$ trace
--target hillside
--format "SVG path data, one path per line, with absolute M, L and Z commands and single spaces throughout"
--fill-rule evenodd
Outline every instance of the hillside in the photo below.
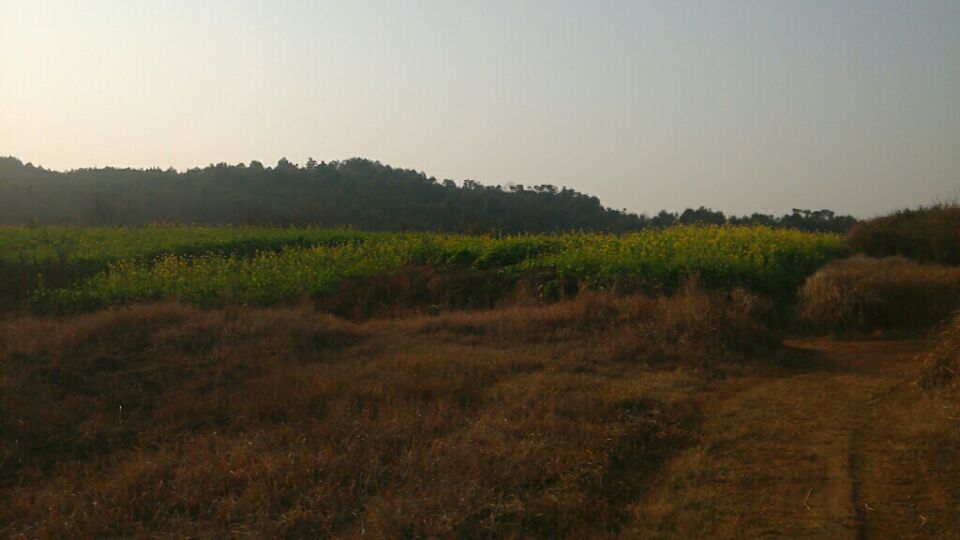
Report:
M 55 172 L 10 158 L 0 158 L 0 225 L 143 225 L 153 223 L 347 226 L 364 230 L 410 230 L 464 232 L 550 232 L 580 230 L 623 232 L 654 226 L 701 223 L 759 224 L 821 232 L 846 232 L 857 220 L 825 210 L 815 211 L 796 210 L 782 217 L 760 214 L 737 218 L 702 207 L 677 213 L 663 211 L 652 218 L 605 207 L 597 197 L 550 185 L 486 186 L 469 179 L 459 184 L 451 180 L 439 180 L 414 170 L 394 168 L 365 158 L 319 163 L 311 160 L 303 167 L 282 159 L 272 168 L 257 162 L 235 165 L 220 164 L 179 172 L 174 170 L 102 168 Z

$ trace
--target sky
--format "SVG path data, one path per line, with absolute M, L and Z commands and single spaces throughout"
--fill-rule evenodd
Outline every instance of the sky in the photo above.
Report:
M 960 200 L 960 1 L 744 0 L 733 1 L 403 0 L 273 1 L 0 0 L 0 153 L 57 170 L 96 166 L 187 168 L 222 162 L 332 160 L 363 157 L 445 178 L 477 180 L 485 184 L 554 184 L 597 195 L 606 206 L 644 213 L 704 206 L 737 214 L 827 208 L 864 218 L 904 207 Z

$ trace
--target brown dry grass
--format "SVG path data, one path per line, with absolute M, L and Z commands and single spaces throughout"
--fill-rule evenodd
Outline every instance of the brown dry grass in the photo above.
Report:
M 920 371 L 919 384 L 924 388 L 946 390 L 960 405 L 960 313 L 953 320 L 942 329 L 931 351 L 924 356 Z
M 725 294 L 706 292 L 690 281 L 677 295 L 670 297 L 631 296 L 619 297 L 610 294 L 585 291 L 574 300 L 547 306 L 515 306 L 487 312 L 451 313 L 410 323 L 419 333 L 436 333 L 460 340 L 474 340 L 478 342 L 566 342 L 591 338 L 598 342 L 597 353 L 604 358 L 657 364 L 672 363 L 707 366 L 718 361 L 741 359 L 746 355 L 766 350 L 780 341 L 767 324 L 775 316 L 773 303 L 740 290 Z
M 918 263 L 899 257 L 879 259 L 858 256 L 828 264 L 808 279 L 800 291 L 800 316 L 802 323 L 810 329 L 841 334 L 858 333 L 905 333 L 926 332 L 953 314 L 960 306 L 960 268 Z
M 626 518 L 628 504 L 646 491 L 664 460 L 686 444 L 700 415 L 694 396 L 705 364 L 740 360 L 774 342 L 755 320 L 764 306 L 745 293 L 717 296 L 690 289 L 673 299 L 626 298 L 586 295 L 545 308 L 527 307 L 408 320 L 349 323 L 307 308 L 199 310 L 171 304 L 125 308 L 61 319 L 21 317 L 0 321 L 0 535 L 9 537 L 224 536 L 285 537 L 581 537 L 615 534 Z M 670 369 L 650 368 L 671 359 Z

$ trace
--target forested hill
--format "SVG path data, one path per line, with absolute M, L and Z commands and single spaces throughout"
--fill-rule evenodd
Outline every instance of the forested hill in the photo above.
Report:
M 797 210 L 781 217 L 758 214 L 740 219 L 703 208 L 676 213 L 663 212 L 651 218 L 604 207 L 596 197 L 552 185 L 526 186 L 485 186 L 469 179 L 459 185 L 451 180 L 440 181 L 415 170 L 399 169 L 361 158 L 319 164 L 311 159 L 304 167 L 283 160 L 268 168 L 258 162 L 236 165 L 221 164 L 179 172 L 174 170 L 102 168 L 55 172 L 10 158 L 0 158 L 0 224 L 139 225 L 157 223 L 299 225 L 344 226 L 370 230 L 423 230 L 469 232 L 547 232 L 571 230 L 622 231 L 681 223 L 757 223 L 810 230 L 846 232 L 856 220 L 824 210 L 814 212 Z

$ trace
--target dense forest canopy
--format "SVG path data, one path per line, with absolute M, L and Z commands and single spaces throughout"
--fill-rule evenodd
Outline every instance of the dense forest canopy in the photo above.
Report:
M 220 164 L 179 172 L 175 170 L 101 168 L 56 172 L 8 157 L 0 159 L 0 225 L 65 224 L 106 226 L 169 223 L 347 226 L 366 230 L 412 230 L 515 233 L 584 230 L 619 232 L 678 224 L 709 223 L 760 224 L 814 231 L 846 232 L 857 221 L 851 216 L 837 215 L 828 210 L 798 210 L 780 217 L 763 214 L 735 217 L 702 207 L 677 213 L 663 211 L 650 217 L 604 207 L 596 197 L 551 185 L 486 186 L 470 179 L 459 185 L 450 179 L 440 181 L 414 170 L 396 168 L 363 158 L 319 163 L 311 159 L 303 167 L 282 159 L 272 168 L 255 161 L 236 165 Z

